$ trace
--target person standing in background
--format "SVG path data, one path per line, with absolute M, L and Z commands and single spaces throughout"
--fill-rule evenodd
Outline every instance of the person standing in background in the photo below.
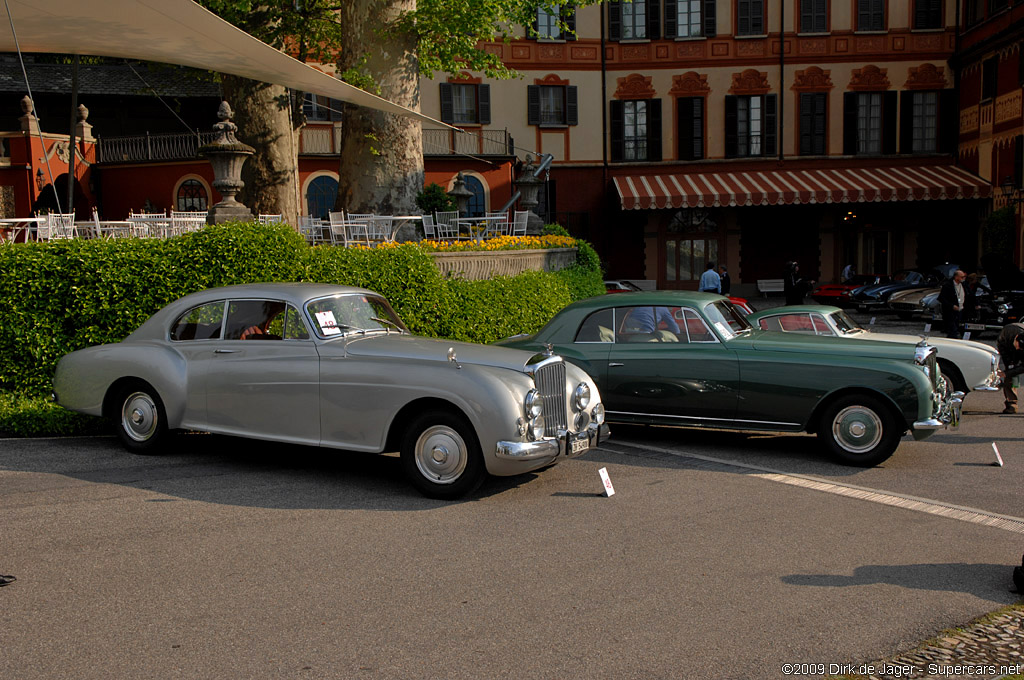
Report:
M 719 267 L 720 289 L 720 293 L 727 296 L 730 294 L 731 286 L 731 280 L 726 266 L 723 265 Z
M 720 277 L 715 270 L 715 264 L 712 262 L 708 262 L 705 270 L 700 279 L 698 290 L 702 292 L 711 292 L 720 294 L 722 290 Z
M 938 300 L 942 309 L 943 320 L 946 327 L 946 334 L 948 338 L 961 338 L 960 330 L 961 318 L 965 302 L 966 292 L 963 284 L 967 274 L 961 270 L 956 270 L 951 278 L 944 282 L 940 290 Z
M 997 338 L 996 347 L 1000 356 L 1000 366 L 998 374 L 1002 381 L 1005 407 L 1002 414 L 1016 414 L 1017 400 L 1017 395 L 1013 384 L 1017 377 L 1024 371 L 1024 324 L 1019 322 L 1007 325 L 1000 332 Z

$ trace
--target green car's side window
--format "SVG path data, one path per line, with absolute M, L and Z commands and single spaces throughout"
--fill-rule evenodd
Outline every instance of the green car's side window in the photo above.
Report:
M 830 336 L 834 335 L 830 327 L 821 315 L 816 313 L 811 313 L 811 321 L 816 335 L 825 336 Z
M 574 342 L 579 343 L 614 343 L 614 309 L 610 308 L 595 312 L 588 316 L 581 325 Z

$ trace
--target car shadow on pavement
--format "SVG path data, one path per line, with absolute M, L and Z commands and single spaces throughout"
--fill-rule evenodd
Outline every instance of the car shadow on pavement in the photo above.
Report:
M 405 478 L 398 455 L 345 451 L 201 433 L 180 433 L 171 438 L 169 452 L 157 455 L 135 455 L 125 451 L 115 437 L 84 437 L 6 440 L 0 469 L 59 475 L 92 483 L 126 486 L 179 499 L 230 505 L 279 509 L 354 509 L 398 511 L 423 511 L 486 498 L 528 482 L 536 477 L 535 472 L 508 478 L 488 478 L 476 492 L 456 501 L 440 501 L 421 496 Z
M 1007 589 L 1008 571 L 1006 564 L 947 563 L 933 564 L 920 564 L 866 565 L 856 567 L 851 574 L 794 574 L 783 576 L 780 581 L 789 585 L 833 588 L 882 584 L 920 590 L 964 593 L 1005 605 Z

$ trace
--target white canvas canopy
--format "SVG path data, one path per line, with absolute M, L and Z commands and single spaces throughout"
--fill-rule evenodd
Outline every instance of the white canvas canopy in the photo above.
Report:
M 12 21 L 0 14 L 0 52 L 16 52 L 56 53 L 116 57 L 182 65 L 240 76 L 325 96 L 365 107 L 411 117 L 443 127 L 449 127 L 441 122 L 340 81 L 279 51 L 223 20 L 191 0 L 4 0 Z

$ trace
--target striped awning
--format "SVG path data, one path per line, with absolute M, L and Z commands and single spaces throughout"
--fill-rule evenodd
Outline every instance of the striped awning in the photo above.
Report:
M 842 168 L 799 170 L 708 172 L 662 175 L 638 175 L 615 177 L 614 182 L 624 210 L 638 210 L 672 208 L 723 207 L 936 200 L 987 198 L 993 189 L 985 180 L 961 168 L 951 165 L 917 165 L 913 166 L 878 166 L 870 168 Z

